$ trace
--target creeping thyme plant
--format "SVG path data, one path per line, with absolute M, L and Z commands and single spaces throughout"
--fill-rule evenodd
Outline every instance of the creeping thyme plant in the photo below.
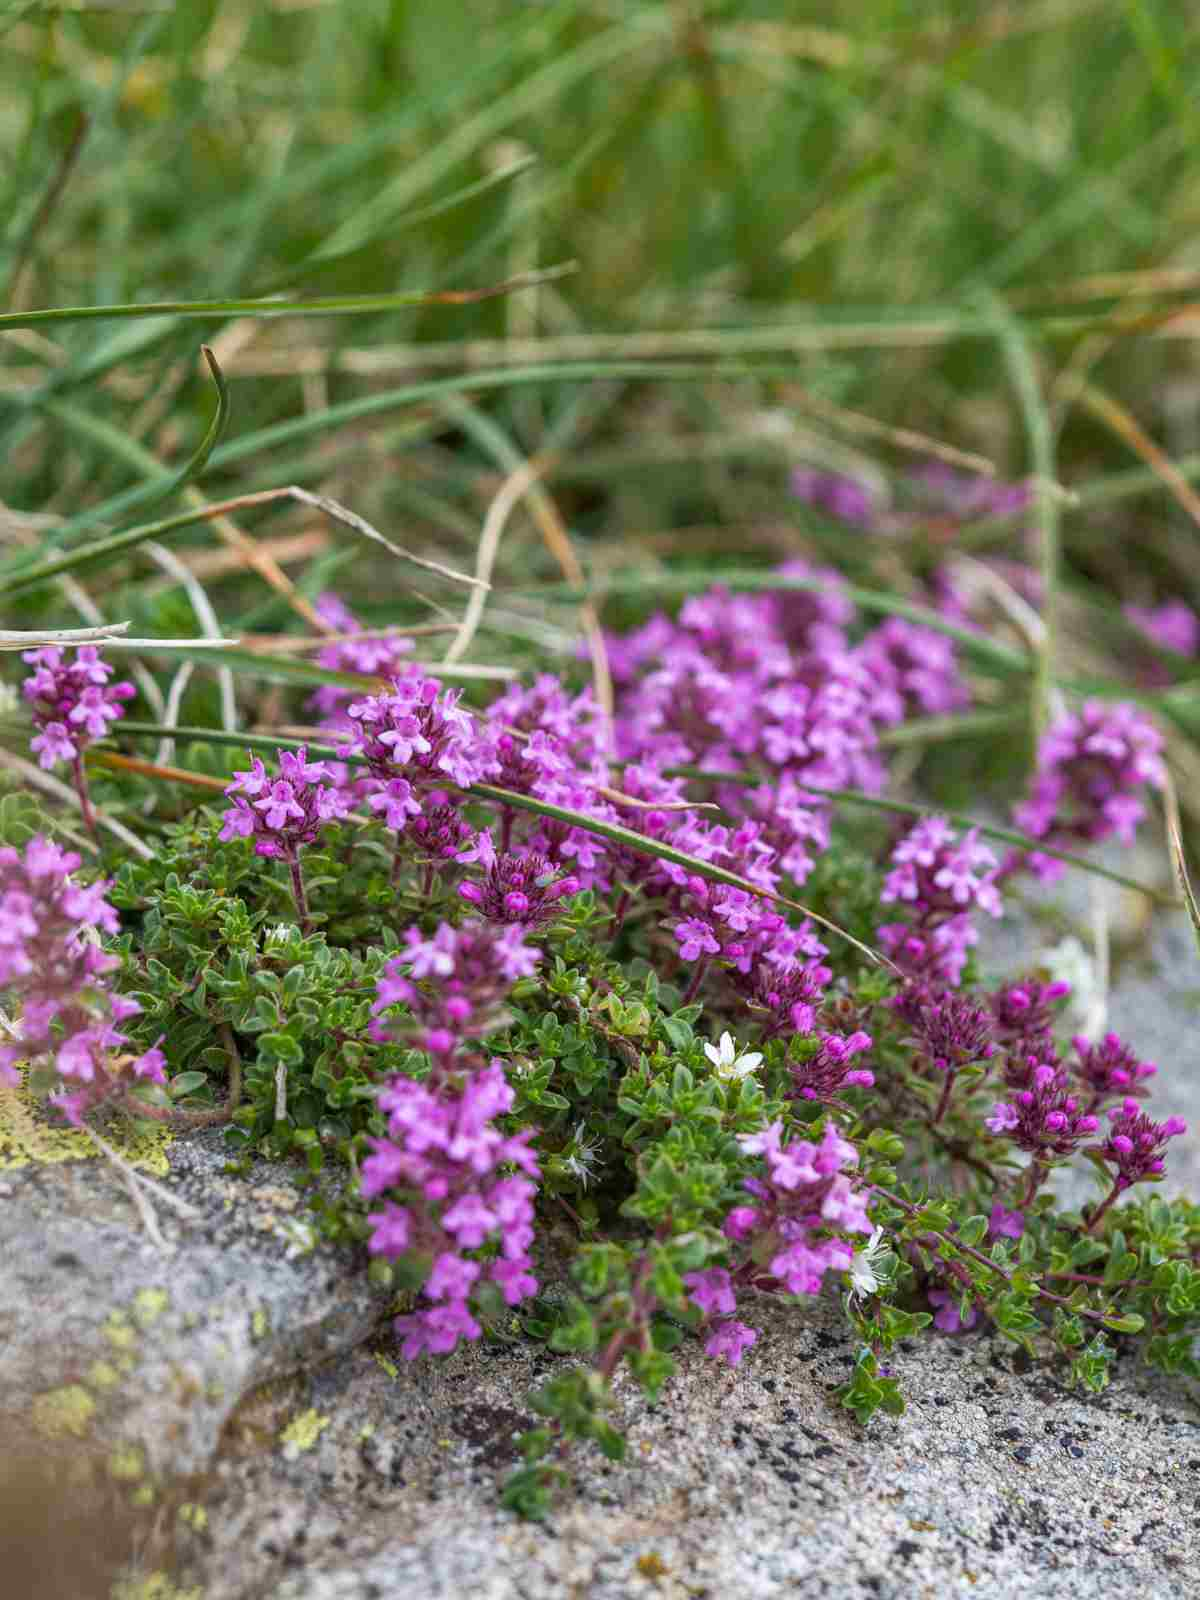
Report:
M 1037 970 L 989 982 L 976 967 L 979 931 L 1018 889 L 1063 872 L 1064 858 L 1108 837 L 1128 841 L 1164 777 L 1162 736 L 1137 705 L 1087 700 L 1049 723 L 1007 844 L 943 816 L 842 809 L 837 794 L 885 795 L 891 730 L 970 708 L 973 688 L 955 641 L 973 622 L 968 600 L 935 574 L 926 611 L 951 629 L 861 615 L 835 572 L 788 562 L 782 575 L 811 585 L 746 594 L 715 587 L 604 641 L 615 697 L 610 716 L 577 672 L 532 674 L 493 697 L 463 694 L 414 661 L 410 641 L 370 636 L 334 595 L 316 613 L 337 633 L 318 658 L 330 681 L 288 714 L 308 739 L 246 736 L 250 752 L 214 780 L 230 742 L 187 745 L 202 803 L 168 766 L 176 814 L 155 820 L 149 856 L 108 853 L 103 873 L 26 823 L 0 853 L 0 978 L 14 1018 L 0 1074 L 27 1080 L 73 1122 L 123 1116 L 225 1126 L 232 1160 L 290 1159 L 307 1175 L 315 1224 L 327 1238 L 357 1241 L 377 1283 L 394 1291 L 394 1333 L 404 1359 L 437 1358 L 475 1339 L 543 1339 L 563 1360 L 538 1393 L 508 1503 L 537 1515 L 567 1472 L 578 1440 L 620 1457 L 613 1380 L 624 1371 L 652 1402 L 670 1380 L 684 1340 L 732 1367 L 753 1361 L 761 1299 L 839 1295 L 860 1351 L 837 1400 L 861 1422 L 904 1408 L 902 1340 L 989 1324 L 1018 1345 L 1057 1353 L 1076 1382 L 1099 1390 L 1123 1339 L 1164 1370 L 1200 1378 L 1200 1208 L 1155 1194 L 1181 1120 L 1153 1114 L 1154 1065 L 1116 1033 L 1069 1037 L 1066 985 Z M 102 777 L 106 795 L 141 795 L 130 695 L 95 649 L 27 656 L 36 756 L 71 765 L 91 827 L 86 771 Z M 836 516 L 870 525 L 883 515 L 861 485 L 806 475 L 794 487 Z M 1095 1197 L 1079 1207 L 1057 1199 L 1056 1172 L 1069 1164 L 1093 1172 Z M 976 486 L 945 480 L 927 487 L 949 499 Z

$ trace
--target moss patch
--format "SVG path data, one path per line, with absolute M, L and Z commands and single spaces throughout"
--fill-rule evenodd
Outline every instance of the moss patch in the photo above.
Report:
M 0 1170 L 97 1158 L 100 1152 L 86 1133 L 65 1124 L 23 1082 L 17 1087 L 0 1084 Z M 107 1141 L 129 1164 L 161 1177 L 170 1171 L 166 1152 L 175 1137 L 168 1128 L 153 1123 L 140 1129 L 128 1119 L 119 1119 L 106 1132 Z

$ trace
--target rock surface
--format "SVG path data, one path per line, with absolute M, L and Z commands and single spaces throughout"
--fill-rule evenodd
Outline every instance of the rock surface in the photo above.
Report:
M 575 1487 L 543 1528 L 497 1510 L 496 1486 L 516 1459 L 513 1436 L 528 1422 L 523 1399 L 558 1360 L 528 1343 L 488 1346 L 411 1367 L 398 1364 L 360 1256 L 307 1246 L 302 1205 L 285 1171 L 260 1165 L 245 1179 L 228 1177 L 219 1134 L 172 1145 L 167 1183 L 203 1213 L 190 1223 L 157 1206 L 168 1254 L 147 1239 L 119 1176 L 101 1161 L 6 1174 L 0 1266 L 0 1414 L 8 1441 L 29 1436 L 98 1452 L 122 1504 L 145 1502 L 155 1535 L 133 1529 L 139 1564 L 119 1600 L 381 1600 L 412 1595 L 420 1600 L 746 1596 L 901 1597 L 955 1593 L 1082 1600 L 1117 1583 L 1149 1600 L 1167 1600 L 1200 1589 L 1200 1412 L 1183 1389 L 1122 1360 L 1105 1395 L 1082 1397 L 990 1335 L 929 1338 L 896 1355 L 910 1409 L 863 1430 L 829 1402 L 854 1354 L 835 1303 L 753 1307 L 763 1337 L 736 1373 L 685 1346 L 679 1375 L 653 1411 L 629 1387 L 620 1391 L 630 1455 L 622 1467 L 582 1454 Z M 1116 897 L 1106 911 L 1115 961 L 1108 1019 L 1162 1067 L 1155 1106 L 1200 1119 L 1193 1042 L 1200 964 L 1182 918 L 1158 918 L 1147 938 L 1131 898 Z M 987 971 L 1016 971 L 1073 925 L 1087 935 L 1093 908 L 1071 885 L 988 938 Z M 1171 1187 L 1200 1190 L 1200 1139 L 1191 1133 L 1172 1148 Z M 30 1600 L 59 1600 L 68 1590 L 35 1560 L 20 1592 Z M 0 1571 L 11 1569 L 0 1515 Z M 111 1593 L 76 1583 L 78 1600 Z

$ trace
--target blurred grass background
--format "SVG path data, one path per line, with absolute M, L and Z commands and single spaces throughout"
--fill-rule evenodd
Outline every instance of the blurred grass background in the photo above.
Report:
M 855 581 L 902 595 L 953 543 L 1029 558 L 1052 583 L 1043 668 L 1118 691 L 1131 641 L 1118 604 L 1200 596 L 1187 478 L 1200 474 L 1200 396 L 1196 360 L 1200 18 L 1169 0 L 1039 0 L 1010 4 L 910 0 L 516 3 L 487 0 L 0 1 L 0 293 L 6 313 L 133 302 L 477 290 L 568 261 L 575 271 L 492 299 L 321 317 L 183 314 L 0 327 L 0 572 L 184 506 L 298 483 L 342 502 L 406 548 L 471 571 L 486 518 L 507 483 L 513 501 L 473 662 L 511 663 L 574 649 L 576 606 L 537 588 L 561 582 L 566 539 L 591 579 L 637 578 L 606 606 L 606 621 L 636 616 L 672 570 L 763 566 L 802 550 L 837 562 Z M 171 537 L 229 635 L 287 630 L 321 589 L 336 584 L 371 618 L 451 630 L 463 592 L 388 561 L 305 504 L 279 501 L 240 512 L 236 530 L 201 523 Z M 914 466 L 958 453 L 1046 483 L 1039 515 L 948 527 L 918 520 L 901 538 L 872 539 L 793 501 L 786 485 L 797 465 L 857 473 L 902 502 Z M 19 594 L 22 619 L 129 618 L 138 634 L 196 634 L 196 592 L 142 547 Z M 229 387 L 231 420 L 196 489 L 174 483 L 213 417 L 214 389 L 197 349 L 211 343 Z M 1195 694 L 1179 661 L 1173 687 L 1153 695 L 1190 751 Z M 255 577 L 230 542 L 241 529 L 278 561 L 297 591 Z M 183 700 L 182 722 L 217 721 L 217 680 L 198 672 Z

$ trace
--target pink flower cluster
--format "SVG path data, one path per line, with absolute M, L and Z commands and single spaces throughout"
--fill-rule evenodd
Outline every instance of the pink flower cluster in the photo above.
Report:
M 233 799 L 233 806 L 224 814 L 221 839 L 253 838 L 255 854 L 295 862 L 301 847 L 316 842 L 325 824 L 345 816 L 349 808 L 347 798 L 337 785 L 327 764 L 307 761 L 307 747 L 301 746 L 297 752 L 283 751 L 279 757 L 279 777 L 271 779 L 261 759 L 251 756 L 251 771 L 237 772 L 224 793 Z
M 80 865 L 80 857 L 39 836 L 19 851 L 11 847 L 0 849 L 0 987 L 15 1003 L 18 1015 L 16 1036 L 0 1047 L 0 1080 L 11 1085 L 21 1081 L 15 1064 L 46 1059 L 69 1087 L 53 1098 L 72 1122 L 135 1079 L 164 1082 L 164 1058 L 157 1046 L 135 1058 L 118 1053 L 129 1043 L 119 1024 L 140 1011 L 138 1003 L 109 989 L 107 977 L 119 964 L 116 957 L 104 953 L 94 934 L 118 932 L 118 914 L 105 897 L 105 883 L 80 886 L 71 875 Z
M 420 1293 L 432 1305 L 394 1320 L 405 1359 L 453 1350 L 461 1339 L 476 1340 L 482 1331 L 471 1300 L 486 1283 L 496 1286 L 507 1305 L 515 1305 L 538 1291 L 528 1252 L 533 1238 L 533 1204 L 540 1168 L 530 1145 L 531 1129 L 507 1136 L 496 1127 L 496 1119 L 510 1110 L 515 1096 L 498 1061 L 486 1067 L 464 1075 L 459 1086 L 434 1088 L 397 1076 L 379 1096 L 379 1106 L 389 1119 L 386 1138 L 371 1138 L 372 1154 L 362 1163 L 361 1191 L 368 1198 L 387 1197 L 371 1214 L 370 1252 L 390 1259 L 404 1256 L 432 1263 Z
M 443 921 L 430 937 L 414 926 L 405 930 L 406 950 L 387 963 L 378 984 L 371 1035 L 382 1042 L 393 1037 L 393 1028 L 403 1025 L 382 1019 L 392 1006 L 404 1004 L 416 1025 L 418 1046 L 428 1052 L 440 1068 L 448 1069 L 461 1042 L 482 1037 L 497 1024 L 500 1005 L 515 981 L 534 972 L 543 952 L 524 943 L 524 929 L 518 924 L 495 926 L 472 920 L 455 928 Z
M 842 1137 L 832 1123 L 827 1123 L 819 1144 L 796 1138 L 784 1144 L 782 1123 L 774 1122 L 758 1133 L 738 1138 L 744 1152 L 764 1157 L 765 1176 L 743 1180 L 754 1204 L 735 1207 L 725 1219 L 724 1232 L 729 1239 L 748 1246 L 754 1269 L 750 1280 L 754 1286 L 795 1294 L 818 1294 L 826 1270 L 848 1270 L 854 1251 L 842 1234 L 871 1233 L 864 1194 L 854 1187 L 851 1175 L 859 1160 L 855 1146 Z
M 1099 1128 L 1099 1118 L 1085 1109 L 1080 1097 L 1060 1067 L 1049 1062 L 1032 1064 L 1028 1076 L 1028 1086 L 1018 1090 L 1006 1101 L 998 1101 L 984 1123 L 991 1133 L 1004 1136 L 1043 1163 L 1071 1155 L 1086 1136 Z
M 547 922 L 554 916 L 559 900 L 579 891 L 579 880 L 569 875 L 561 875 L 547 858 L 536 853 L 520 856 L 512 852 L 497 855 L 491 845 L 490 834 L 479 835 L 479 859 L 487 868 L 482 882 L 473 880 L 460 883 L 458 892 L 461 897 L 477 907 L 481 915 L 489 921 L 531 927 Z
M 109 683 L 114 669 L 100 657 L 96 646 L 78 646 L 70 662 L 59 648 L 47 647 L 23 653 L 23 659 L 35 669 L 22 685 L 23 694 L 30 703 L 36 733 L 30 744 L 42 768 L 49 769 L 63 761 L 74 762 L 88 743 L 107 735 L 111 723 L 124 715 L 123 704 L 137 693 L 130 682 Z
M 346 714 L 356 730 L 350 748 L 363 757 L 372 776 L 386 784 L 398 779 L 414 790 L 452 783 L 463 788 L 484 775 L 473 719 L 458 705 L 459 691 L 443 689 L 437 679 L 415 676 L 393 679 L 390 691 L 351 702 Z
M 1165 779 L 1162 736 L 1148 716 L 1134 705 L 1092 701 L 1047 730 L 1040 743 L 1031 797 L 1016 809 L 1017 825 L 1039 840 L 1061 849 L 1114 837 L 1131 844 L 1135 828 L 1145 815 L 1145 805 L 1136 792 L 1146 785 L 1161 789 Z M 1026 862 L 1046 882 L 1062 874 L 1063 864 L 1038 853 Z
M 793 1090 L 792 1096 L 812 1100 L 828 1101 L 847 1087 L 872 1087 L 875 1081 L 874 1073 L 866 1067 L 854 1065 L 855 1058 L 871 1048 L 873 1041 L 870 1035 L 860 1029 L 848 1035 L 821 1033 L 815 1053 L 807 1061 L 792 1065 Z
M 1070 994 L 1070 985 L 1063 982 L 1044 982 L 1033 975 L 1002 986 L 990 996 L 993 1036 L 999 1048 L 1018 1061 L 1030 1058 L 1045 1059 L 1054 1052 L 1054 1004 Z
M 882 947 L 905 976 L 924 986 L 955 986 L 960 982 L 968 951 L 979 939 L 970 914 L 978 910 L 997 918 L 1002 914 L 1001 900 L 994 879 L 999 866 L 993 853 L 980 842 L 976 828 L 958 837 L 946 819 L 934 816 L 920 821 L 896 846 L 891 857 L 893 865 L 880 896 L 883 903 L 899 903 L 911 909 L 913 921 L 885 924 L 876 931 Z
M 738 1307 L 730 1272 L 722 1267 L 686 1273 L 684 1279 L 691 1303 L 702 1312 L 709 1332 L 704 1347 L 708 1356 L 726 1360 L 731 1367 L 739 1365 L 745 1351 L 758 1341 L 757 1331 L 732 1316 Z
M 1140 1181 L 1152 1181 L 1161 1175 L 1165 1165 L 1163 1153 L 1167 1140 L 1187 1132 L 1187 1122 L 1174 1115 L 1161 1124 L 1153 1121 L 1144 1113 L 1136 1100 L 1130 1098 L 1109 1112 L 1110 1126 L 1108 1136 L 1098 1148 L 1100 1156 L 1115 1169 L 1115 1188 L 1121 1192 Z

